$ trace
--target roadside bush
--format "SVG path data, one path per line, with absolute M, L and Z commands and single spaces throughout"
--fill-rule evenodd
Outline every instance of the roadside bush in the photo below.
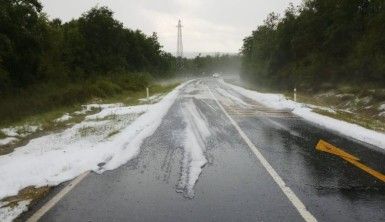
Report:
M 122 75 L 120 75 L 115 81 L 119 86 L 125 90 L 132 91 L 136 91 L 145 89 L 146 87 L 150 85 L 152 81 L 152 77 L 147 73 L 135 73 L 137 74 L 126 75 L 128 74 Z

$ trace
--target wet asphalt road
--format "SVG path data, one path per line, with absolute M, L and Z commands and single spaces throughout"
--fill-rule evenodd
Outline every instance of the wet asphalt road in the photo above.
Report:
M 137 157 L 118 169 L 100 174 L 91 173 L 46 214 L 42 217 L 40 221 L 304 221 L 302 217 L 253 153 L 208 92 L 209 88 L 221 104 L 284 181 L 305 205 L 307 210 L 319 221 L 385 221 L 385 184 L 336 156 L 316 151 L 315 146 L 319 139 L 323 139 L 359 157 L 363 163 L 381 172 L 385 172 L 385 152 L 378 148 L 350 139 L 309 123 L 289 113 L 279 113 L 269 110 L 229 89 L 217 80 L 208 78 L 195 81 L 190 84 L 190 89 L 182 92 L 154 134 L 145 140 Z M 184 152 L 182 148 L 183 140 L 182 133 L 186 125 L 183 119 L 183 104 L 191 100 L 207 121 L 211 134 L 205 142 L 205 156 L 208 162 L 204 167 L 194 188 L 194 198 L 189 198 L 176 187 L 181 178 L 182 163 Z M 235 97 L 252 106 L 252 109 L 244 106 Z M 231 95 L 226 97 L 223 91 Z

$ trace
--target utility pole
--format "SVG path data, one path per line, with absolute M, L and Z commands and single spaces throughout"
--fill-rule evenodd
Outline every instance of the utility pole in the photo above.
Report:
M 177 58 L 177 67 L 180 71 L 181 70 L 183 66 L 182 61 L 183 55 L 183 51 L 182 34 L 182 27 L 181 20 L 179 20 L 178 23 L 177 27 L 178 31 L 177 42 L 177 50 L 176 54 Z

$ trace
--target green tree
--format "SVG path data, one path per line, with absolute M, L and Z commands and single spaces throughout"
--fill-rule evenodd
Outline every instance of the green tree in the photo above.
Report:
M 385 84 L 384 60 L 385 56 L 383 31 L 385 31 L 384 3 L 380 0 L 307 0 L 300 6 L 296 8 L 292 5 L 288 7 L 283 17 L 279 18 L 274 14 L 269 15 L 264 24 L 258 27 L 250 36 L 245 38 L 242 50 L 243 57 L 242 62 L 242 77 L 249 79 L 262 86 L 275 88 L 283 90 L 299 85 L 312 87 L 327 84 L 335 85 L 340 83 L 357 84 L 364 82 L 381 86 Z
M 44 48 L 46 32 L 47 32 L 46 22 L 46 18 L 41 15 L 42 5 L 36 0 L 1 0 L 0 3 L 0 63 L 0 78 L 5 79 L 9 78 L 13 85 L 18 86 L 25 86 L 34 82 L 38 79 L 38 70 Z

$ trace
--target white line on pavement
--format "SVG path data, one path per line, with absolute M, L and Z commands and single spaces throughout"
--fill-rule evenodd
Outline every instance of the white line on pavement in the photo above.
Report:
M 287 186 L 283 180 L 269 163 L 264 157 L 257 147 L 256 147 L 242 130 L 231 116 L 227 112 L 217 99 L 209 87 L 207 87 L 211 95 L 216 102 L 219 107 L 224 113 L 238 132 L 242 138 L 254 153 L 258 159 L 273 179 L 277 184 L 293 205 L 304 219 L 305 221 L 310 222 L 314 222 L 318 220 L 307 210 L 305 206 L 302 202 L 291 189 L 291 188 Z
M 51 209 L 68 193 L 79 183 L 89 174 L 89 171 L 87 171 L 79 176 L 75 179 L 73 180 L 58 193 L 51 199 L 46 203 L 29 218 L 26 222 L 36 222 L 43 216 Z

